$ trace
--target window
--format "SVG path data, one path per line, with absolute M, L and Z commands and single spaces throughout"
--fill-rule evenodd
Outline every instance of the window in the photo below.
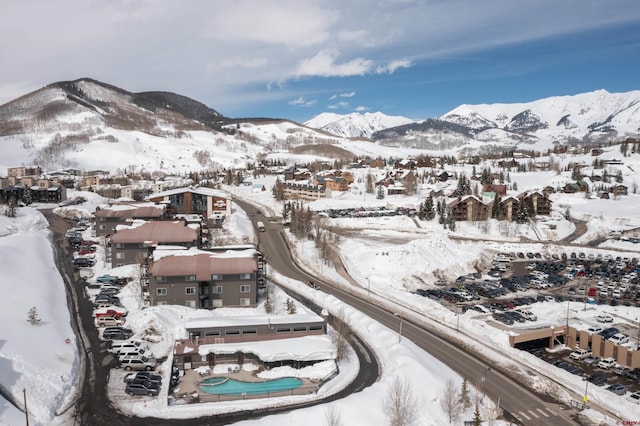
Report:
M 185 281 L 189 282 L 190 281 L 196 281 L 196 276 L 194 275 L 188 275 L 190 276 L 185 276 Z
M 166 296 L 167 294 L 167 288 L 157 288 L 156 291 L 156 295 L 161 296 Z
M 222 275 L 218 274 L 212 274 L 211 276 L 211 280 L 222 280 Z
M 249 285 L 241 285 L 240 288 L 240 292 L 242 293 L 246 293 L 251 291 L 251 286 Z
M 156 282 L 165 282 L 167 281 L 167 277 L 165 276 L 158 276 L 156 277 L 155 278 Z
M 214 308 L 218 308 L 223 307 L 223 303 L 222 299 L 213 299 L 212 302 L 212 307 Z
M 115 246 L 116 249 L 120 249 L 124 248 L 124 244 L 122 243 L 116 243 Z
M 125 257 L 125 253 L 123 252 L 116 252 L 116 259 L 124 259 Z
M 211 286 L 211 292 L 215 294 L 219 294 L 223 293 L 223 287 L 221 286 Z
M 248 306 L 252 303 L 251 302 L 250 298 L 240 298 L 240 302 L 239 300 L 241 306 Z
M 312 331 L 320 331 L 324 328 L 320 325 L 311 325 L 313 326 L 309 326 L 309 330 Z
M 218 336 L 220 335 L 220 331 L 218 330 L 214 330 L 210 331 L 206 331 L 205 333 L 205 336 Z
M 165 301 L 157 301 L 156 304 L 156 306 L 163 306 L 167 305 L 167 302 Z
M 252 334 L 257 334 L 257 330 L 255 329 L 246 329 L 241 331 L 243 335 Z
M 287 333 L 291 331 L 292 330 L 288 327 L 280 327 L 282 328 L 277 328 L 276 331 L 278 333 Z
M 189 295 L 193 295 L 196 294 L 196 288 L 194 287 L 186 287 L 185 290 L 185 294 Z
M 307 329 L 307 327 L 305 326 L 295 326 L 293 329 L 294 332 L 306 331 Z
M 249 273 L 245 274 L 240 274 L 240 279 L 245 280 L 251 279 L 251 274 Z
M 196 308 L 196 301 L 194 300 L 188 300 L 185 302 L 185 306 L 191 308 Z
M 238 335 L 240 334 L 239 330 L 226 330 L 225 333 L 225 335 Z

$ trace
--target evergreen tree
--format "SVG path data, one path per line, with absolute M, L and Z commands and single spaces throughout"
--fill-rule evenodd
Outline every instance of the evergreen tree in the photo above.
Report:
M 455 219 L 453 216 L 451 211 L 449 210 L 447 219 L 447 223 L 451 231 L 455 231 L 456 226 L 455 225 Z
M 524 205 L 524 202 L 519 203 L 519 204 L 515 219 L 516 223 L 522 224 L 527 222 L 528 218 L 527 211 Z
M 482 421 L 480 415 L 479 408 L 477 402 L 476 402 L 475 406 L 473 424 L 475 426 L 480 426 L 482 425 Z
M 459 401 L 464 408 L 466 409 L 470 407 L 471 402 L 470 402 L 468 385 L 466 377 L 463 381 L 459 397 Z
M 424 202 L 424 219 L 429 220 L 429 221 L 434 219 L 435 218 L 435 214 L 433 202 L 433 198 L 430 194 Z
M 366 177 L 366 193 L 372 194 L 374 191 L 374 184 L 373 175 L 370 173 L 368 173 Z
M 495 219 L 497 219 L 499 215 L 500 200 L 501 200 L 499 195 L 496 194 L 496 195 L 493 202 L 492 207 L 491 217 Z
M 378 199 L 384 199 L 385 197 L 385 193 L 384 186 L 379 184 L 376 197 Z

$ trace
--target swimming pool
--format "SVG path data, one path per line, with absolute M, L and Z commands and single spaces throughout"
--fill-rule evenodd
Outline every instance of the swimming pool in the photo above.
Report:
M 208 378 L 199 384 L 200 390 L 206 393 L 216 395 L 255 395 L 286 391 L 298 388 L 302 385 L 302 380 L 294 377 L 287 377 L 261 382 L 245 382 L 223 377 Z

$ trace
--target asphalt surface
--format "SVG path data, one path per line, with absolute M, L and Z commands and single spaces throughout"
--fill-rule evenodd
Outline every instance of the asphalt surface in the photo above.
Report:
M 78 338 L 78 348 L 81 355 L 81 366 L 78 378 L 79 395 L 74 404 L 63 411 L 73 411 L 74 425 L 108 426 L 119 425 L 125 426 L 204 425 L 221 425 L 234 423 L 243 420 L 260 418 L 267 415 L 284 413 L 301 408 L 340 399 L 359 391 L 375 383 L 379 376 L 379 368 L 376 358 L 365 342 L 355 335 L 353 345 L 358 356 L 361 367 L 359 373 L 353 382 L 339 392 L 324 399 L 294 406 L 270 408 L 189 419 L 169 419 L 150 417 L 134 417 L 121 412 L 110 401 L 107 394 L 107 386 L 110 369 L 115 366 L 113 357 L 108 350 L 108 344 L 100 340 L 93 318 L 93 309 L 91 301 L 84 295 L 83 288 L 84 284 L 71 262 L 72 256 L 72 249 L 64 237 L 66 230 L 73 226 L 74 222 L 57 216 L 50 210 L 41 210 L 50 224 L 56 261 L 67 290 L 68 302 L 74 330 Z M 299 277 L 305 276 L 302 272 L 293 268 L 288 269 Z

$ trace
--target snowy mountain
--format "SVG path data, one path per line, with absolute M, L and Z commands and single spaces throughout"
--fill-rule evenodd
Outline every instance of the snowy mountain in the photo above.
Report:
M 374 132 L 393 127 L 404 125 L 413 122 L 409 119 L 401 116 L 390 116 L 379 112 L 373 113 L 352 113 L 345 115 L 330 113 L 323 113 L 304 123 L 307 127 L 315 128 L 338 136 L 347 138 L 354 137 L 362 137 L 369 138 Z
M 416 148 L 436 149 L 446 134 L 447 147 L 468 145 L 477 142 L 502 145 L 535 144 L 548 146 L 552 143 L 583 142 L 606 142 L 631 137 L 637 137 L 640 133 L 640 90 L 623 93 L 610 93 L 602 90 L 570 96 L 559 96 L 542 99 L 527 103 L 462 105 L 436 119 L 427 120 L 381 131 L 372 135 L 372 139 L 387 145 L 408 144 Z

